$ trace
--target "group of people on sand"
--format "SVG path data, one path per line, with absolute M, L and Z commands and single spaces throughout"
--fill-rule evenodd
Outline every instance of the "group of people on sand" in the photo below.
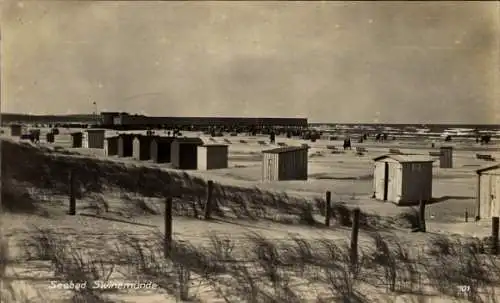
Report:
M 376 135 L 375 140 L 376 141 L 387 141 L 388 139 L 388 135 L 386 133 L 380 134 L 380 133 Z
M 270 144 L 274 144 L 275 142 L 276 134 L 273 130 L 270 134 Z
M 30 130 L 29 133 L 29 140 L 33 143 L 39 143 L 40 141 L 40 130 L 38 129 L 34 129 L 36 130 Z
M 350 137 L 346 137 L 344 140 L 343 147 L 344 150 L 348 149 L 350 150 L 352 149 L 351 145 L 351 141 Z

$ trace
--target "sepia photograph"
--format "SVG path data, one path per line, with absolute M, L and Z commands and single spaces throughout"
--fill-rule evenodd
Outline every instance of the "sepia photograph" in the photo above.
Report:
M 185 302 L 214 303 L 395 303 L 450 302 L 500 303 L 500 1 L 179 1 L 5 0 L 0 3 L 0 301 L 4 303 L 164 303 Z

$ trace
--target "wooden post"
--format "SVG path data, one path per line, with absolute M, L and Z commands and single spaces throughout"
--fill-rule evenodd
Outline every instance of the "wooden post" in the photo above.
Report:
M 499 217 L 492 217 L 492 249 L 491 247 L 492 254 L 497 255 L 499 252 L 499 246 L 498 248 L 499 240 L 499 224 L 500 222 Z
M 425 208 L 426 204 L 425 200 L 420 200 L 419 211 L 419 231 L 422 232 L 426 232 L 425 213 Z
M 465 222 L 468 222 L 468 211 L 466 208 L 465 213 Z
M 331 204 L 331 192 L 329 191 L 326 192 L 325 211 L 325 226 L 328 227 L 330 226 L 331 214 L 331 209 L 332 211 Z
M 72 216 L 76 215 L 76 181 L 75 170 L 71 168 L 69 176 L 69 210 L 68 214 Z
M 165 202 L 164 223 L 165 224 L 164 229 L 164 253 L 166 259 L 171 255 L 172 242 L 172 196 L 170 195 L 166 198 Z
M 481 208 L 481 176 L 479 173 L 476 179 L 476 213 L 475 220 L 476 222 L 480 220 Z
M 204 218 L 205 220 L 209 220 L 211 219 L 212 201 L 213 186 L 213 182 L 212 180 L 208 180 L 207 185 L 207 194 L 205 206 L 205 211 Z
M 353 210 L 352 228 L 351 241 L 351 248 L 350 246 L 351 251 L 350 258 L 352 269 L 355 269 L 358 262 L 358 244 L 359 224 L 360 210 L 361 209 L 357 208 Z

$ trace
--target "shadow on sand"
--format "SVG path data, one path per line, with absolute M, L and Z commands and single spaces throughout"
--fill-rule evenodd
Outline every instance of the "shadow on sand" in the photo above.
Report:
M 280 229 L 276 228 L 272 228 L 261 226 L 259 226 L 255 224 L 251 224 L 251 220 L 245 223 L 239 221 L 228 219 L 222 219 L 218 218 L 216 219 L 212 219 L 210 222 L 221 224 L 231 224 L 239 226 L 246 228 L 255 229 L 259 229 L 269 231 L 281 231 Z
M 331 175 L 327 173 L 318 173 L 316 174 L 312 174 L 308 175 L 308 177 L 313 179 L 320 180 L 370 180 L 374 179 L 372 174 L 367 175 L 355 176 L 337 176 Z
M 445 195 L 445 196 L 431 198 L 433 199 L 427 203 L 429 204 L 433 204 L 447 201 L 448 200 L 468 200 L 475 199 L 475 197 L 467 196 L 449 196 Z
M 159 227 L 158 226 L 146 224 L 135 222 L 114 218 L 99 215 L 84 213 L 80 213 L 79 216 L 90 217 L 110 221 L 122 223 L 135 225 L 140 226 L 155 228 Z

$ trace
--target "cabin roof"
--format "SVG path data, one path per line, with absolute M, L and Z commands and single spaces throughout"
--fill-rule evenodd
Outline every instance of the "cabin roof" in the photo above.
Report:
M 138 134 L 130 133 L 120 133 L 119 132 L 118 137 L 133 137 L 137 135 Z
M 153 135 L 153 140 L 158 141 L 174 141 L 175 137 L 169 136 L 165 136 Z
M 176 137 L 173 142 L 177 142 L 179 144 L 196 144 L 203 145 L 204 143 L 204 142 L 201 138 L 195 137 Z
M 309 148 L 306 146 L 286 146 L 288 147 L 283 147 L 275 148 L 267 150 L 264 150 L 261 152 L 266 153 L 278 154 L 281 153 L 292 152 L 302 150 L 306 150 Z
M 152 140 L 157 138 L 161 136 L 155 135 L 148 135 L 136 134 L 134 138 L 134 140 Z
M 385 154 L 374 158 L 373 157 L 373 161 L 379 161 L 388 158 L 395 160 L 401 163 L 418 162 L 428 162 L 430 163 L 435 161 L 431 158 L 427 156 L 421 155 L 399 155 L 389 154 Z
M 499 169 L 500 167 L 500 163 L 493 165 L 489 165 L 489 166 L 478 169 L 476 171 L 477 174 L 480 174 L 487 171 Z
M 211 143 L 206 143 L 201 146 L 206 147 L 228 147 L 228 145 L 227 144 Z

